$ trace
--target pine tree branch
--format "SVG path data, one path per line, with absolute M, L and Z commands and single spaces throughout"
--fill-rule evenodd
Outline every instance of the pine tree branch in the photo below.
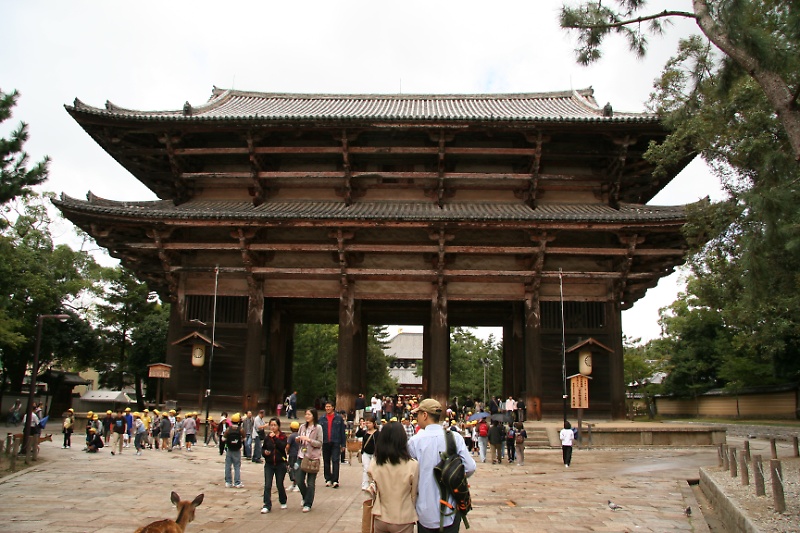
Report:
M 612 23 L 592 24 L 583 24 L 577 23 L 564 25 L 565 28 L 574 29 L 594 29 L 615 28 L 643 22 L 656 19 L 677 16 L 686 18 L 697 19 L 697 16 L 693 13 L 689 12 L 664 10 L 663 12 L 622 21 Z

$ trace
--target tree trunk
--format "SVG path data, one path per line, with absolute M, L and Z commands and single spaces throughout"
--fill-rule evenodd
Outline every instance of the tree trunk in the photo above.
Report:
M 794 96 L 787 83 L 778 73 L 767 69 L 754 57 L 745 50 L 737 46 L 731 42 L 728 35 L 718 26 L 709 13 L 707 0 L 693 0 L 694 11 L 697 17 L 698 26 L 708 39 L 746 71 L 759 85 L 778 116 L 790 143 L 796 161 L 800 161 L 800 110 L 794 100 Z

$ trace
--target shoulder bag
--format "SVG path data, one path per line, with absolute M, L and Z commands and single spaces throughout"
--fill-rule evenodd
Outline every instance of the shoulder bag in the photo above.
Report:
M 318 473 L 320 465 L 320 459 L 312 459 L 305 454 L 301 460 L 300 467 L 301 471 L 306 472 L 304 473 L 314 474 Z M 309 436 L 315 429 L 309 429 L 307 425 L 303 435 Z

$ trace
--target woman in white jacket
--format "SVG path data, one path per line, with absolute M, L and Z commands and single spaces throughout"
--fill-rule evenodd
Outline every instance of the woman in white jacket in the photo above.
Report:
M 574 434 L 571 428 L 571 424 L 566 420 L 564 423 L 564 428 L 560 432 L 560 438 L 562 445 L 562 453 L 564 465 L 568 468 L 571 462 L 573 439 L 574 441 Z

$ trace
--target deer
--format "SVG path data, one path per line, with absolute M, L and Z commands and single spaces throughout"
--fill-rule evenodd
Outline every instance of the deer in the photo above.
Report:
M 135 533 L 183 533 L 187 525 L 194 520 L 195 510 L 202 502 L 204 498 L 204 494 L 198 495 L 193 501 L 181 500 L 178 494 L 174 490 L 171 494 L 171 502 L 178 508 L 178 515 L 175 521 L 168 519 L 161 520 L 153 522 L 136 530 Z

